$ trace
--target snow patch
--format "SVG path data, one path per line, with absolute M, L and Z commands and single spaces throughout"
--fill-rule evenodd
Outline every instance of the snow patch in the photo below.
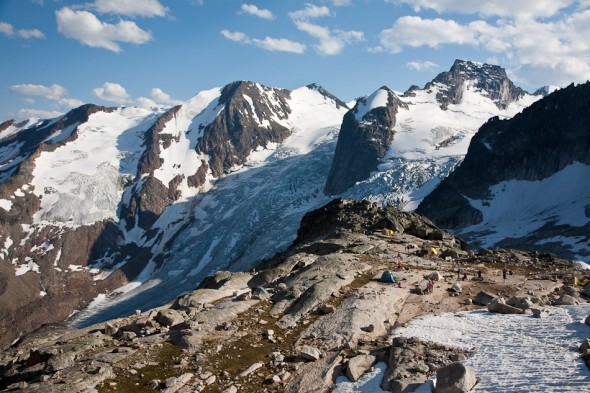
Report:
M 390 93 L 387 89 L 381 88 L 372 94 L 363 99 L 360 99 L 357 103 L 355 117 L 357 121 L 362 121 L 363 117 L 369 112 L 374 109 L 380 107 L 387 107 Z
M 25 261 L 26 263 L 16 266 L 15 272 L 15 276 L 19 276 L 31 271 L 38 273 L 40 273 L 40 267 L 31 259 L 26 257 Z
M 575 227 L 580 227 L 587 224 L 590 220 L 585 213 L 585 206 L 590 205 L 590 165 L 575 162 L 549 177 L 538 181 L 515 180 L 505 181 L 490 187 L 490 193 L 491 197 L 485 200 L 476 200 L 467 198 L 472 206 L 482 212 L 483 218 L 481 223 L 461 229 L 460 233 L 483 232 L 488 234 L 479 237 L 483 240 L 482 247 L 490 247 L 505 238 L 518 238 L 533 232 L 550 222 L 556 225 L 567 225 Z M 574 238 L 567 241 L 574 246 L 579 239 Z M 566 239 L 560 238 L 561 243 Z
M 12 206 L 12 201 L 4 199 L 0 199 L 0 208 L 4 209 L 6 211 L 10 211 L 10 210 Z

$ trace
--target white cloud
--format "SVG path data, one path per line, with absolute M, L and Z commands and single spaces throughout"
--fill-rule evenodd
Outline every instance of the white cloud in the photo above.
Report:
M 257 39 L 252 39 L 252 43 L 257 46 L 269 51 L 275 51 L 288 52 L 298 54 L 304 53 L 306 49 L 305 45 L 297 42 L 282 38 L 274 38 L 266 36 L 263 40 Z
M 221 33 L 226 38 L 235 42 L 240 42 L 245 44 L 257 46 L 269 51 L 277 51 L 301 54 L 305 52 L 306 48 L 304 44 L 286 39 L 282 38 L 273 38 L 268 36 L 263 39 L 250 38 L 242 32 L 233 32 L 226 30 L 222 30 Z
M 96 0 L 92 6 L 98 13 L 108 13 L 133 17 L 154 17 L 156 16 L 161 17 L 166 16 L 169 10 L 157 0 Z
M 128 21 L 120 21 L 116 24 L 111 24 L 102 22 L 93 14 L 87 11 L 76 11 L 66 7 L 55 12 L 59 32 L 66 37 L 77 40 L 86 45 L 92 47 L 102 48 L 116 52 L 122 52 L 118 42 L 127 43 L 144 44 L 152 39 L 151 33 L 143 30 L 137 26 L 134 22 Z
M 317 18 L 330 15 L 330 10 L 326 6 L 319 7 L 312 4 L 306 4 L 305 9 L 289 13 L 289 15 L 297 28 L 302 31 L 319 40 L 319 42 L 315 47 L 318 52 L 323 55 L 335 55 L 341 53 L 345 46 L 350 43 L 364 41 L 364 34 L 359 31 L 345 31 L 336 29 L 332 31 L 330 28 L 309 22 L 310 19 Z
M 139 97 L 136 101 L 138 106 L 141 107 L 148 109 L 159 107 L 159 105 L 154 101 L 146 97 Z
M 70 108 L 76 108 L 82 105 L 84 105 L 84 102 L 80 100 L 73 98 L 62 98 L 57 101 L 59 105 L 63 107 Z
M 68 92 L 65 88 L 60 85 L 56 84 L 48 87 L 48 86 L 33 84 L 20 84 L 16 85 L 9 86 L 10 91 L 17 94 L 27 96 L 41 96 L 47 99 L 52 100 L 58 100 L 64 96 Z
M 244 13 L 256 16 L 263 19 L 271 20 L 275 18 L 273 14 L 270 10 L 266 9 L 259 9 L 256 5 L 246 4 L 242 4 L 241 9 Z
M 425 19 L 415 16 L 404 16 L 397 20 L 392 28 L 384 30 L 380 33 L 380 48 L 388 52 L 395 53 L 399 53 L 403 50 L 403 46 L 419 47 L 424 46 L 435 48 L 443 44 L 476 44 L 477 42 L 472 32 L 467 26 L 461 25 L 452 20 L 434 19 Z
M 590 43 L 587 39 L 590 35 L 590 10 L 585 10 L 543 21 L 531 19 L 522 24 L 522 19 L 500 19 L 493 23 L 483 20 L 476 20 L 462 25 L 453 20 L 433 19 L 424 19 L 414 16 L 406 16 L 398 19 L 390 29 L 383 30 L 380 35 L 380 46 L 375 49 L 385 52 L 399 53 L 406 47 L 426 47 L 436 48 L 446 45 L 466 45 L 488 51 L 490 57 L 498 57 L 516 82 L 535 86 L 552 84 L 565 85 L 574 82 L 583 82 L 590 79 Z
M 324 6 L 319 7 L 315 5 L 307 3 L 304 9 L 296 11 L 289 13 L 290 18 L 294 20 L 306 20 L 330 15 L 330 11 L 328 7 Z
M 387 2 L 397 4 L 407 4 L 413 7 L 416 12 L 425 9 L 432 9 L 440 14 L 448 12 L 471 14 L 477 14 L 488 16 L 515 17 L 514 16 L 531 18 L 532 17 L 548 17 L 554 15 L 560 10 L 577 2 L 577 0 L 520 0 L 516 1 L 496 0 L 487 0 L 483 1 L 471 0 L 386 0 Z
M 311 36 L 318 39 L 320 43 L 315 47 L 321 55 L 334 55 L 339 54 L 348 43 L 364 41 L 364 33 L 357 31 L 345 31 L 337 30 L 331 31 L 328 27 L 321 26 L 302 20 L 295 20 L 294 23 L 298 29 L 307 33 Z
M 150 91 L 150 98 L 154 101 L 161 104 L 172 105 L 177 105 L 182 103 L 182 101 L 173 99 L 172 100 L 171 96 L 159 88 L 152 88 Z
M 25 39 L 29 39 L 33 38 L 42 39 L 46 38 L 44 34 L 40 30 L 36 29 L 23 29 L 15 30 L 13 25 L 4 22 L 0 22 L 0 32 L 9 37 L 17 37 Z
M 417 71 L 432 71 L 438 68 L 440 66 L 439 65 L 431 61 L 414 61 L 406 63 L 406 68 Z
M 66 97 L 67 93 L 66 89 L 60 85 L 54 84 L 51 86 L 47 86 L 35 84 L 19 84 L 10 86 L 9 89 L 10 92 L 26 97 L 22 99 L 29 104 L 34 104 L 35 100 L 30 97 L 42 97 L 48 100 L 55 102 L 60 109 L 69 109 L 81 106 L 85 103 L 78 99 Z M 27 111 L 31 111 L 33 109 L 27 109 Z M 34 115 L 38 117 L 44 117 L 42 116 Z M 53 106 L 57 106 L 54 103 Z
M 19 110 L 18 115 L 19 119 L 25 119 L 33 117 L 37 117 L 43 119 L 54 118 L 62 115 L 65 112 L 57 111 L 50 111 L 35 109 L 24 108 Z
M 228 39 L 235 42 L 243 42 L 247 40 L 248 38 L 245 33 L 241 32 L 232 32 L 227 30 L 223 30 L 222 29 L 221 34 Z
M 122 104 L 126 103 L 130 101 L 130 97 L 126 90 L 121 84 L 115 83 L 105 82 L 102 87 L 97 88 L 93 89 L 93 92 L 96 97 L 105 101 L 118 103 Z
M 7 36 L 13 36 L 14 34 L 14 28 L 11 24 L 3 22 L 0 22 L 0 32 Z

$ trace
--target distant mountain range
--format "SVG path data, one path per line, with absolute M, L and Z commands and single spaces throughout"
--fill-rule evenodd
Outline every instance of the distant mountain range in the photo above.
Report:
M 55 119 L 0 123 L 0 346 L 4 346 L 21 333 L 45 323 L 64 320 L 76 309 L 85 309 L 74 316 L 76 323 L 86 324 L 156 306 L 194 288 L 203 279 L 219 269 L 248 270 L 293 242 L 303 215 L 339 196 L 367 199 L 411 211 L 455 169 L 460 173 L 482 157 L 483 168 L 505 162 L 489 160 L 473 146 L 481 146 L 490 151 L 505 149 L 502 134 L 512 133 L 519 138 L 505 154 L 517 157 L 532 144 L 522 142 L 537 138 L 523 173 L 535 173 L 534 180 L 541 180 L 569 167 L 563 155 L 574 157 L 568 149 L 552 149 L 558 137 L 575 120 L 580 133 L 558 142 L 565 144 L 585 142 L 588 154 L 588 124 L 562 111 L 561 128 L 535 136 L 523 129 L 539 127 L 535 115 L 514 117 L 519 126 L 505 126 L 511 118 L 527 107 L 561 106 L 560 102 L 579 102 L 571 108 L 589 108 L 586 101 L 566 97 L 582 94 L 583 86 L 556 91 L 543 99 L 552 89 L 542 89 L 532 95 L 514 86 L 501 67 L 457 60 L 449 72 L 442 73 L 422 88 L 413 86 L 402 94 L 383 87 L 372 94 L 357 100 L 352 108 L 316 84 L 290 91 L 243 81 L 199 93 L 181 105 L 165 110 L 85 105 Z M 476 244 L 491 247 L 500 244 L 520 246 L 501 237 L 479 227 L 490 220 L 501 220 L 480 206 L 504 206 L 490 189 L 511 178 L 477 176 L 481 189 L 474 193 L 461 190 L 465 181 L 458 181 L 450 192 L 428 196 L 418 210 L 440 225 L 457 230 Z M 557 233 L 537 233 L 535 240 L 522 243 L 523 248 L 552 243 L 552 250 L 569 256 L 588 257 L 590 248 L 570 239 L 584 238 L 587 246 L 588 231 L 574 232 L 561 244 Z M 566 223 L 572 228 L 585 228 L 590 220 L 588 196 L 578 189 L 567 193 L 571 202 L 586 209 L 586 216 Z M 562 163 L 536 172 L 537 163 L 546 161 Z M 575 162 L 587 167 L 587 156 Z M 441 193 L 448 187 L 443 182 L 437 191 Z M 556 221 L 554 226 L 559 233 L 561 222 Z M 590 189 L 585 179 L 580 187 Z

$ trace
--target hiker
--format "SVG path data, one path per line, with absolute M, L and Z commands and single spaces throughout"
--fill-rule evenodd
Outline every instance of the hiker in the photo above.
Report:
M 401 281 L 398 281 L 398 288 L 402 288 L 402 286 Z
M 461 268 L 457 268 L 457 279 L 460 279 Z
M 507 271 L 505 267 L 504 267 L 502 271 L 503 280 L 505 281 L 507 276 Z
M 462 281 L 466 281 L 467 279 L 467 273 L 464 273 L 462 279 Z
M 433 280 L 431 279 L 428 280 L 427 289 L 427 293 L 432 293 L 433 291 Z
M 402 266 L 401 261 L 398 261 L 397 264 L 397 269 L 399 272 L 402 268 Z

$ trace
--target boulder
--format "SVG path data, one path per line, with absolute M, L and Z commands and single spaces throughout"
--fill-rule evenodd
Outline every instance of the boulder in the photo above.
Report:
M 307 360 L 315 361 L 321 358 L 321 353 L 317 348 L 307 345 L 306 345 L 302 347 L 298 353 L 298 356 Z
M 585 295 L 586 296 L 590 297 L 590 284 L 587 284 L 581 292 L 581 294 Z
M 492 294 L 484 291 L 480 291 L 473 300 L 473 303 L 477 305 L 486 306 L 496 298 L 497 297 Z
M 350 381 L 355 382 L 369 369 L 373 366 L 376 361 L 376 357 L 372 355 L 359 355 L 350 359 L 347 366 L 346 375 Z
M 514 296 L 507 301 L 506 304 L 520 309 L 525 310 L 531 308 L 534 304 L 530 298 L 531 297 L 522 297 Z
M 511 306 L 505 303 L 505 300 L 502 298 L 498 298 L 490 302 L 487 307 L 490 312 L 494 312 L 502 314 L 523 314 L 524 312 L 522 309 Z
M 455 283 L 449 290 L 451 292 L 458 294 L 462 293 L 462 287 L 459 283 Z
M 74 365 L 75 361 L 74 356 L 66 354 L 58 354 L 51 357 L 47 360 L 46 367 L 49 372 L 54 372 L 66 369 Z
M 178 311 L 171 309 L 159 310 L 155 320 L 162 325 L 170 327 L 178 324 L 184 322 L 184 317 Z
M 562 288 L 562 289 L 566 294 L 576 298 L 579 297 L 579 293 L 577 289 L 569 285 L 564 285 Z
M 586 317 L 584 323 L 589 326 L 590 326 L 590 315 Z
M 531 308 L 532 313 L 534 318 L 542 318 L 547 317 L 551 315 L 553 315 L 553 311 L 549 309 L 545 308 Z
M 463 393 L 471 391 L 477 382 L 475 371 L 471 368 L 459 362 L 456 362 L 441 368 L 436 372 L 437 378 L 435 393 Z
M 559 298 L 555 300 L 555 305 L 577 305 L 579 304 L 578 300 L 574 297 L 569 295 L 564 294 L 559 297 Z
M 588 338 L 585 338 L 579 348 L 579 352 L 584 353 L 586 353 L 590 348 L 590 339 Z

